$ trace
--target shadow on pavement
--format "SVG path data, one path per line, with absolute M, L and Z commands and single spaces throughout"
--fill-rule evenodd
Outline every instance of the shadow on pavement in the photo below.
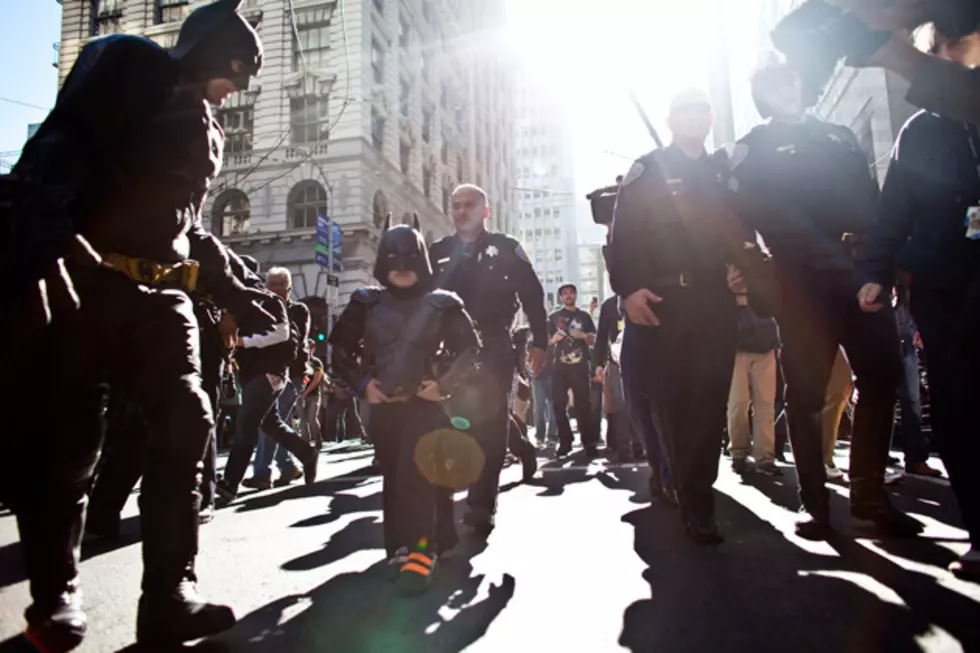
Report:
M 812 545 L 799 543 L 779 529 L 797 508 L 795 476 L 788 474 L 782 477 L 746 476 L 742 484 L 757 488 L 764 496 L 750 508 L 726 494 L 716 492 L 716 512 L 727 541 L 718 547 L 699 547 L 686 538 L 677 511 L 659 503 L 630 513 L 622 519 L 635 527 L 635 551 L 648 566 L 643 578 L 650 585 L 651 599 L 634 602 L 625 612 L 619 643 L 634 653 L 740 651 L 840 652 L 845 653 L 980 650 L 980 629 L 976 629 L 976 615 L 980 613 L 980 589 L 954 580 L 943 568 L 955 556 L 932 538 L 875 540 L 876 533 L 850 520 L 846 496 L 831 491 L 832 519 L 838 531 L 830 541 Z M 891 490 L 898 506 L 914 511 L 915 491 Z M 946 503 L 952 498 L 947 488 Z

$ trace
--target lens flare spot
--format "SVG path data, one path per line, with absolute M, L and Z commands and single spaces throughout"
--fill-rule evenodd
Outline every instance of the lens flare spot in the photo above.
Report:
M 460 416 L 456 416 L 451 418 L 451 422 L 454 428 L 464 431 L 469 429 L 471 425 L 469 421 L 465 418 Z
M 414 451 L 414 461 L 421 474 L 433 485 L 456 490 L 465 488 L 473 484 L 479 477 L 485 465 L 485 455 L 481 447 L 471 435 L 454 429 L 445 428 L 429 432 L 420 438 Z

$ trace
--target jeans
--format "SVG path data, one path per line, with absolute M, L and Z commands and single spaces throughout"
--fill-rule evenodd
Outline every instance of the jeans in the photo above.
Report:
M 262 479 L 269 478 L 271 474 L 271 465 L 274 458 L 279 471 L 295 470 L 295 465 L 285 447 L 279 446 L 267 435 L 263 433 L 259 441 L 253 464 L 253 477 Z M 297 398 L 296 383 L 292 380 L 287 379 L 286 383 L 276 403 L 276 411 L 280 418 L 288 424 L 290 420 L 287 417 Z
M 648 389 L 644 386 L 643 367 L 654 363 L 646 353 L 644 340 L 649 334 L 645 329 L 652 328 L 639 326 L 627 323 L 623 338 L 621 360 L 621 367 L 624 395 L 633 429 L 640 437 L 645 447 L 648 463 L 663 484 L 673 484 L 672 476 L 664 442 L 654 414 L 652 400 Z
M 532 379 L 531 385 L 533 405 L 533 421 L 535 428 L 537 441 L 554 440 L 557 436 L 557 424 L 555 419 L 554 406 L 551 396 L 552 382 L 550 378 Z
M 903 443 L 905 458 L 905 467 L 909 469 L 918 464 L 927 462 L 930 452 L 930 447 L 922 431 L 922 408 L 920 392 L 918 356 L 915 348 L 912 343 L 904 342 L 903 369 L 903 381 L 899 386 L 899 400 L 902 418 Z

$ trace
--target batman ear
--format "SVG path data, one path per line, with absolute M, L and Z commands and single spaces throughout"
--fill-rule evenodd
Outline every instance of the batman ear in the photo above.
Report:
M 382 233 L 386 232 L 390 227 L 391 223 L 391 220 L 392 216 L 390 211 L 386 215 L 385 221 L 382 229 Z
M 413 223 L 412 225 L 414 230 L 419 231 L 421 231 L 420 224 L 420 219 L 417 213 L 418 212 L 413 212 Z

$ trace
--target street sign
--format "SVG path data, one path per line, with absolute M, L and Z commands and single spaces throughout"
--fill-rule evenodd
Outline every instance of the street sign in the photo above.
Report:
M 339 287 L 339 277 L 332 275 L 328 275 L 327 280 L 328 286 Z
M 342 231 L 339 225 L 325 216 L 317 215 L 315 254 L 315 262 L 322 267 L 338 270 L 341 268 L 342 254 Z
M 332 307 L 336 305 L 339 300 L 339 288 L 334 285 L 327 285 L 326 299 L 327 303 Z

